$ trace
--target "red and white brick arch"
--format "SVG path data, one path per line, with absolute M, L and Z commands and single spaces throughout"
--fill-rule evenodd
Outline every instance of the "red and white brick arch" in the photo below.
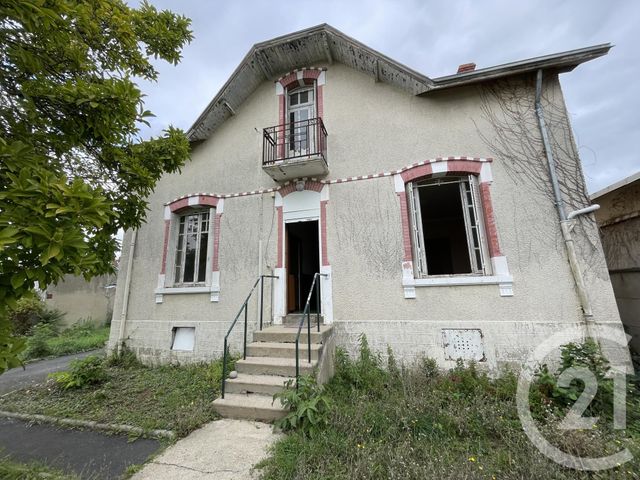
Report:
M 275 194 L 275 207 L 277 215 L 277 256 L 275 273 L 278 277 L 276 284 L 274 315 L 274 321 L 279 322 L 286 314 L 286 293 L 285 248 L 285 224 L 291 221 L 314 220 L 319 221 L 320 267 L 320 272 L 326 276 L 321 277 L 321 307 L 325 322 L 331 323 L 333 319 L 332 286 L 331 268 L 327 245 L 327 211 L 329 199 L 329 185 L 313 180 L 303 179 L 283 186 Z
M 199 293 L 210 292 L 210 301 L 218 302 L 220 289 L 219 248 L 221 218 L 223 213 L 224 199 L 217 195 L 198 193 L 183 196 L 165 204 L 164 213 L 164 231 L 163 248 L 160 272 L 158 276 L 158 281 L 155 293 L 157 303 L 162 303 L 164 294 Z M 210 219 L 210 233 L 213 227 L 213 235 L 210 234 L 208 250 L 211 254 L 210 265 L 211 271 L 206 275 L 205 287 L 172 287 L 167 285 L 167 261 L 171 239 L 172 223 L 188 208 L 209 207 L 211 212 Z
M 401 170 L 394 174 L 395 191 L 399 199 L 402 223 L 403 249 L 403 258 L 402 267 L 405 298 L 416 298 L 415 288 L 424 286 L 499 284 L 500 296 L 513 296 L 513 280 L 509 272 L 507 260 L 501 251 L 490 191 L 490 186 L 493 180 L 491 167 L 492 159 L 465 157 L 440 157 L 435 159 L 416 163 Z M 477 175 L 478 179 L 484 223 L 492 269 L 492 276 L 470 276 L 445 278 L 417 279 L 414 276 L 411 236 L 406 185 L 410 181 L 421 178 L 465 174 Z

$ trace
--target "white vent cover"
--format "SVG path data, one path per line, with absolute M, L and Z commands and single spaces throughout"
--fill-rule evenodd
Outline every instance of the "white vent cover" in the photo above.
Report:
M 189 351 L 194 351 L 195 335 L 195 327 L 173 327 L 173 339 L 171 348 L 172 350 Z
M 480 329 L 443 329 L 442 331 L 445 356 L 445 360 L 456 360 L 460 359 L 465 360 L 484 361 L 485 358 L 483 346 L 482 333 Z

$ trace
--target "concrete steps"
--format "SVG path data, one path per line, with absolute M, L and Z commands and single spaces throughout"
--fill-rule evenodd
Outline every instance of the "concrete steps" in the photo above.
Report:
M 295 343 L 265 342 L 255 342 L 247 345 L 247 355 L 253 357 L 291 358 L 295 359 L 296 353 L 296 347 Z M 322 349 L 322 344 L 312 343 L 311 346 L 311 356 L 312 360 L 318 360 Z M 308 343 L 299 343 L 299 353 L 300 359 L 308 360 Z
M 271 396 L 263 395 L 247 394 L 227 393 L 224 399 L 219 398 L 214 401 L 214 407 L 218 414 L 226 418 L 245 419 L 267 422 L 272 422 L 284 417 L 288 412 L 277 400 L 274 402 Z
M 225 386 L 225 399 L 219 398 L 213 402 L 214 409 L 223 417 L 271 422 L 283 417 L 288 413 L 277 401 L 273 403 L 273 395 L 282 390 L 286 382 L 295 377 L 296 372 L 295 343 L 299 318 L 288 318 L 285 324 L 268 327 L 254 333 L 253 342 L 247 345 L 247 358 L 236 361 L 237 378 L 227 379 Z M 306 328 L 304 326 L 300 336 L 299 351 L 299 366 L 301 375 L 313 374 L 324 352 L 324 344 L 333 331 L 331 326 L 321 325 L 320 332 L 314 327 L 311 333 L 311 363 L 308 362 L 308 349 Z

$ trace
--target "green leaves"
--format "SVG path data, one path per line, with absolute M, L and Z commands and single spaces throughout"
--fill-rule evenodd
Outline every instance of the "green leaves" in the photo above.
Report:
M 287 416 L 278 421 L 277 425 L 284 431 L 299 430 L 305 435 L 313 437 L 327 422 L 331 406 L 329 398 L 325 393 L 323 385 L 318 385 L 314 377 L 306 375 L 299 378 L 297 389 L 295 383 L 295 379 L 288 380 L 284 390 L 274 395 L 274 401 L 278 399 L 284 407 L 288 407 L 290 411 Z
M 153 114 L 144 108 L 143 96 L 133 78 L 156 79 L 157 73 L 151 62 L 151 57 L 177 64 L 182 47 L 192 39 L 189 19 L 144 3 L 137 8 L 131 8 L 122 0 L 18 0 L 0 4 L 0 144 L 0 305 L 12 305 L 38 283 L 43 286 L 56 282 L 68 273 L 88 277 L 112 271 L 118 245 L 114 237 L 118 230 L 138 227 L 145 219 L 147 199 L 164 172 L 177 172 L 189 156 L 189 144 L 183 132 L 170 127 L 161 137 L 140 141 L 138 126 Z M 0 331 L 0 356 L 19 348 L 20 341 L 10 340 L 7 331 Z

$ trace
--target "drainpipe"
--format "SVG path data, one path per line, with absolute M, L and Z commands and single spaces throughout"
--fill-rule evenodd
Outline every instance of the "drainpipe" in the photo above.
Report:
M 120 316 L 120 321 L 117 345 L 117 352 L 120 353 L 122 348 L 122 344 L 124 340 L 126 320 L 127 318 L 128 305 L 130 289 L 131 277 L 137 234 L 137 230 L 133 230 L 127 263 L 127 267 L 124 288 L 122 310 Z
M 537 71 L 536 86 L 535 109 L 543 142 L 545 153 L 548 163 L 550 177 L 556 206 L 560 220 L 560 226 L 567 253 L 570 266 L 583 312 L 587 337 L 593 338 L 593 314 L 590 301 L 587 293 L 582 273 L 578 262 L 573 239 L 571 235 L 571 219 L 578 215 L 595 210 L 594 206 L 572 212 L 567 216 L 565 210 L 557 176 L 556 165 L 552 151 L 544 118 L 544 112 L 541 103 L 542 81 L 542 68 Z

